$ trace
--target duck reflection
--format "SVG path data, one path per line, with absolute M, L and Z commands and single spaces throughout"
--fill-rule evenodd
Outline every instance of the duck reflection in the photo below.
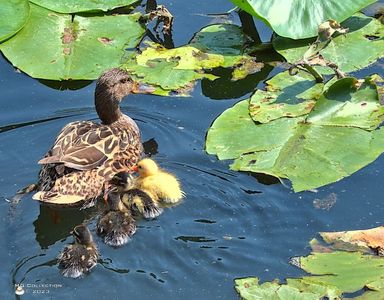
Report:
M 37 218 L 33 223 L 35 228 L 36 240 L 42 249 L 46 249 L 51 245 L 64 238 L 70 235 L 71 230 L 77 225 L 86 222 L 95 217 L 101 209 L 101 205 L 99 200 L 99 204 L 90 209 L 84 210 L 80 210 L 79 207 L 67 207 L 63 208 L 54 206 L 50 206 L 42 204 L 40 206 L 40 213 Z

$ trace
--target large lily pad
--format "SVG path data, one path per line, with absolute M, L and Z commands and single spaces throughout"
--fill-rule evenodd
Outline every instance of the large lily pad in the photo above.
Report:
M 345 20 L 356 12 L 369 5 L 375 2 L 375 0 L 344 0 L 346 1 L 330 0 L 315 1 L 311 0 L 272 0 L 268 1 L 262 0 L 230 0 L 235 4 L 249 13 L 260 18 L 270 25 L 275 32 L 281 36 L 288 37 L 294 39 L 301 39 L 316 36 L 318 26 L 327 20 L 332 19 L 341 22 Z
M 77 0 L 62 0 L 58 1 L 52 0 L 31 0 L 29 1 L 38 5 L 46 8 L 53 11 L 61 13 L 72 13 L 90 11 L 98 10 L 107 11 L 119 7 L 131 5 L 133 3 L 138 2 L 138 0 Z
M 326 248 L 330 245 L 323 245 L 327 252 L 319 252 L 314 249 L 312 253 L 308 256 L 294 259 L 295 265 L 306 271 L 309 275 L 299 278 L 287 278 L 285 284 L 282 284 L 277 280 L 260 284 L 257 277 L 244 278 L 235 280 L 235 288 L 243 299 L 288 299 L 301 299 L 305 300 L 310 299 L 323 299 L 324 296 L 330 299 L 342 299 L 345 293 L 352 293 L 364 291 L 361 295 L 350 299 L 382 299 L 384 292 L 384 257 L 380 257 L 375 255 L 367 255 L 360 252 L 339 251 L 333 244 L 332 248 Z M 373 231 L 372 229 L 367 231 L 363 230 L 359 233 L 367 232 L 370 235 Z M 356 239 L 353 243 L 358 243 L 359 238 L 353 233 Z M 359 236 L 363 238 L 360 242 L 364 244 L 364 235 Z
M 29 4 L 27 0 L 0 0 L 0 42 L 10 37 L 16 33 L 24 26 L 27 21 L 29 14 Z
M 378 127 L 384 119 L 384 109 L 379 102 L 379 98 L 375 84 L 369 78 L 363 83 L 358 84 L 355 78 L 346 78 L 336 82 L 324 93 L 308 115 L 294 118 L 280 118 L 265 124 L 256 124 L 249 115 L 249 101 L 245 100 L 227 110 L 217 118 L 209 130 L 207 136 L 206 149 L 208 153 L 217 155 L 219 159 L 236 159 L 230 168 L 239 171 L 248 171 L 269 174 L 277 177 L 290 179 L 295 191 L 300 191 L 316 188 L 339 180 L 357 171 L 377 158 L 384 150 L 384 129 L 369 131 Z
M 54 13 L 38 6 L 31 4 L 31 14 L 28 22 L 20 32 L 13 38 L 0 45 L 0 49 L 13 65 L 25 72 L 32 77 L 57 80 L 68 79 L 96 79 L 103 70 L 120 65 L 120 61 L 127 47 L 133 47 L 137 45 L 144 33 L 144 28 L 137 22 L 141 14 L 94 17 L 85 17 Z
M 212 80 L 218 78 L 208 72 L 212 69 L 219 67 L 229 68 L 247 66 L 248 74 L 259 71 L 248 66 L 254 63 L 254 58 L 243 54 L 243 46 L 246 39 L 239 26 L 228 24 L 220 24 L 206 27 L 196 34 L 190 43 L 184 46 L 172 49 L 167 49 L 160 45 L 151 43 L 139 54 L 131 56 L 123 66 L 125 68 L 142 81 L 152 85 L 157 86 L 166 91 L 173 92 L 177 92 L 182 91 L 191 86 L 196 79 L 207 78 Z M 236 74 L 237 79 L 245 77 L 244 70 L 241 75 Z
M 250 114 L 254 121 L 264 123 L 283 117 L 295 117 L 307 114 L 311 111 L 316 102 L 316 99 L 319 98 L 323 90 L 324 84 L 322 83 L 316 83 L 315 79 L 307 72 L 301 71 L 293 77 L 287 71 L 278 74 L 266 82 L 266 91 L 258 90 L 252 95 L 250 102 Z
M 321 51 L 321 55 L 327 60 L 336 64 L 342 72 L 352 72 L 363 68 L 373 63 L 379 58 L 383 56 L 384 42 L 384 25 L 376 19 L 367 17 L 361 14 L 357 14 L 341 24 L 344 28 L 350 28 L 347 34 L 334 37 L 326 48 Z M 304 54 L 308 50 L 308 45 L 315 41 L 312 39 L 296 40 L 275 36 L 273 39 L 273 44 L 275 49 L 290 62 L 293 63 L 303 58 Z M 317 69 L 324 74 L 330 74 L 334 71 L 324 68 Z

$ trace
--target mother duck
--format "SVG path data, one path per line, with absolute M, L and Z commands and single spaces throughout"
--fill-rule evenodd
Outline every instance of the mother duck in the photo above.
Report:
M 92 204 L 96 198 L 103 192 L 105 183 L 109 181 L 116 172 L 129 171 L 138 161 L 142 155 L 142 146 L 139 128 L 131 118 L 121 112 L 120 107 L 121 100 L 130 93 L 149 92 L 133 80 L 126 71 L 116 68 L 104 72 L 97 81 L 95 92 L 95 109 L 102 123 L 97 123 L 90 121 L 78 121 L 69 123 L 61 130 L 52 147 L 38 163 L 42 165 L 37 186 L 40 191 L 33 195 L 33 199 L 56 204 L 72 204 L 85 200 Z

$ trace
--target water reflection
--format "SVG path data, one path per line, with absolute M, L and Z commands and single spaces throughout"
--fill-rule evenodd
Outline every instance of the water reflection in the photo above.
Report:
M 35 238 L 42 249 L 46 249 L 58 241 L 70 235 L 70 232 L 75 226 L 88 221 L 96 216 L 98 212 L 101 208 L 99 208 L 100 204 L 98 206 L 85 210 L 81 210 L 77 207 L 57 207 L 40 204 L 40 212 L 37 218 L 33 223 L 35 230 Z

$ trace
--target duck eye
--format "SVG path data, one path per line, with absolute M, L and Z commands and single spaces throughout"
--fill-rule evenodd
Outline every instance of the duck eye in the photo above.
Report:
M 123 84 L 128 82 L 128 79 L 126 78 L 124 78 L 120 80 L 120 84 L 121 82 Z

